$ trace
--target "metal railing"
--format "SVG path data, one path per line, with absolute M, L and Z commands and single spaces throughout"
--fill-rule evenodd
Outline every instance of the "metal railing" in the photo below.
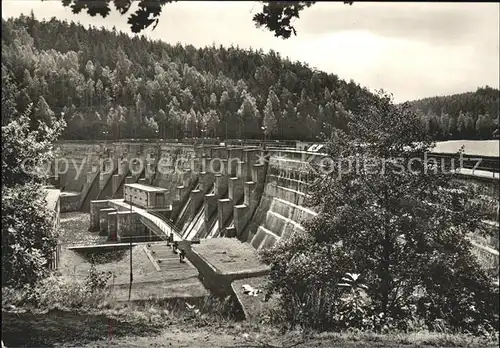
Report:
M 492 173 L 492 176 L 498 178 L 500 171 L 500 157 L 462 155 L 462 159 L 456 154 L 436 153 L 432 153 L 427 156 L 428 161 L 432 158 L 436 159 L 438 162 L 443 162 L 451 164 L 453 159 L 454 168 L 463 168 L 467 169 L 472 170 L 472 175 L 474 175 L 474 171 L 481 171 L 488 172 Z
M 166 227 L 170 227 L 168 223 L 157 217 L 151 214 L 153 218 L 147 217 L 146 214 L 141 214 L 140 220 L 143 224 L 152 231 L 156 231 L 157 235 L 164 236 L 168 246 L 172 246 L 173 251 L 176 252 L 179 250 L 179 261 L 183 263 L 185 258 L 188 250 L 192 244 L 200 244 L 200 240 L 189 240 L 183 239 L 181 235 L 171 229 L 164 228 Z
M 165 223 L 178 234 L 181 235 L 181 232 L 179 228 L 175 225 L 173 221 L 172 221 L 168 218 L 157 212 L 152 211 L 148 211 L 148 213 L 160 219 Z

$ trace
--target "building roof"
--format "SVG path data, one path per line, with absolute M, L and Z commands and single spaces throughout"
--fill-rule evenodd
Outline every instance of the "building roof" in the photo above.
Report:
M 135 183 L 131 183 L 133 184 L 125 184 L 125 187 L 129 187 L 137 189 L 142 191 L 153 192 L 167 192 L 168 190 L 164 188 L 141 184 Z

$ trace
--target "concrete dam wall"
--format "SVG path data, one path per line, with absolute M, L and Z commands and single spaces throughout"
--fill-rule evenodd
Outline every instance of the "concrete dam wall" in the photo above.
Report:
M 286 239 L 303 230 L 303 222 L 315 216 L 314 209 L 306 204 L 312 169 L 309 164 L 322 157 L 317 153 L 287 148 L 271 148 L 264 150 L 257 147 L 245 146 L 196 145 L 162 142 L 121 142 L 96 144 L 66 141 L 58 143 L 60 157 L 55 169 L 67 169 L 53 181 L 62 189 L 61 202 L 61 211 L 80 210 L 90 212 L 90 201 L 123 198 L 123 184 L 140 183 L 166 189 L 167 208 L 160 214 L 174 224 L 181 238 L 188 240 L 227 237 L 236 238 L 251 245 L 257 250 L 271 246 L 281 239 Z M 485 187 L 492 186 L 493 197 L 497 197 L 499 178 L 486 180 L 488 184 L 480 183 Z M 498 221 L 498 200 L 495 205 L 491 220 Z M 464 179 L 476 181 L 473 177 Z
M 309 169 L 308 164 L 304 159 L 304 152 L 294 151 L 271 151 L 265 179 L 264 190 L 254 216 L 251 220 L 243 238 L 257 249 L 269 247 L 282 238 L 287 239 L 299 231 L 303 231 L 302 222 L 313 217 L 317 214 L 305 205 L 307 197 Z
M 96 144 L 64 141 L 59 143 L 59 158 L 54 168 L 60 172 L 53 180 L 64 192 L 61 196 L 61 211 L 83 210 L 89 212 L 91 200 L 99 200 L 123 198 L 123 186 L 127 183 L 140 183 L 167 189 L 168 212 L 163 212 L 177 227 L 184 239 L 235 237 L 250 244 L 256 249 L 271 246 L 281 238 L 286 238 L 303 229 L 301 222 L 312 217 L 316 214 L 304 205 L 307 195 L 307 180 L 309 169 L 304 151 L 276 149 L 263 150 L 256 147 L 245 147 L 197 146 L 173 143 L 130 143 L 124 142 Z
M 318 215 L 308 201 L 314 163 L 325 156 L 316 152 L 277 147 L 265 149 L 249 146 L 194 145 L 163 142 L 123 142 L 94 144 L 76 141 L 59 143 L 59 158 L 54 164 L 53 185 L 61 189 L 60 212 L 77 211 L 90 212 L 90 231 L 106 237 L 108 243 L 91 247 L 117 248 L 127 241 L 141 243 L 155 271 L 142 279 L 147 283 L 163 271 L 166 280 L 153 287 L 151 294 L 172 280 L 176 283 L 161 295 L 173 299 L 180 293 L 193 299 L 207 289 L 220 296 L 234 295 L 240 304 L 246 317 L 255 317 L 270 303 L 244 293 L 243 287 L 249 285 L 260 290 L 265 286 L 270 267 L 259 260 L 257 252 L 304 231 L 304 222 Z M 491 210 L 491 227 L 498 229 L 498 176 L 494 178 L 458 173 L 457 178 L 482 188 L 482 195 L 486 196 L 485 209 Z M 472 241 L 477 255 L 488 269 L 498 269 L 498 238 L 493 241 Z M 196 274 L 196 279 L 183 280 L 187 274 Z M 184 255 L 188 262 L 181 264 L 180 255 Z M 201 243 L 190 245 L 198 239 Z

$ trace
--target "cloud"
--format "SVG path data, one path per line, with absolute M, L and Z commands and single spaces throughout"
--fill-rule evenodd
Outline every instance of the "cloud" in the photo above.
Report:
M 353 30 L 366 30 L 381 36 L 420 40 L 429 42 L 454 43 L 466 38 L 480 26 L 489 25 L 498 22 L 498 4 L 444 3 L 366 3 L 358 2 L 346 9 L 338 4 L 332 4 L 320 3 L 305 12 L 301 21 L 300 28 L 311 34 L 322 34 L 340 31 Z
M 351 79 L 373 90 L 382 88 L 393 93 L 397 101 L 464 92 L 486 84 L 498 88 L 499 66 L 499 5 L 495 3 L 369 3 L 355 2 L 351 7 L 340 3 L 318 3 L 304 11 L 296 22 L 298 36 L 285 40 L 275 38 L 271 32 L 255 28 L 252 18 L 262 7 L 258 2 L 181 2 L 165 5 L 159 24 L 154 31 L 148 30 L 144 34 L 153 39 L 159 39 L 172 44 L 179 42 L 197 47 L 216 45 L 262 48 L 265 52 L 271 49 L 293 60 L 298 60 L 347 80 Z M 130 33 L 127 17 L 114 11 L 105 19 L 84 14 L 74 15 L 58 1 L 22 0 L 3 0 L 2 5 L 2 17 L 17 16 L 22 12 L 28 14 L 32 7 L 37 18 L 57 18 L 110 29 L 114 26 L 119 30 Z

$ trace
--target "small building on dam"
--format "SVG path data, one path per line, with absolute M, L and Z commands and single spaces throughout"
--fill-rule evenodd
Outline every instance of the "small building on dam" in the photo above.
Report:
M 132 204 L 145 209 L 161 209 L 167 207 L 167 198 L 168 190 L 160 187 L 155 187 L 147 185 L 135 183 L 130 184 L 124 184 L 124 201 L 128 203 Z

